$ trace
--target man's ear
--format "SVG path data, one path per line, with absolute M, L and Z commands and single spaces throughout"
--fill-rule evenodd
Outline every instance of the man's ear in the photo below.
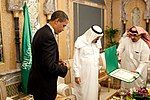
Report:
M 58 23 L 59 19 L 59 18 L 57 18 L 56 20 Z
M 142 34 L 140 34 L 139 37 L 142 37 Z
M 54 20 L 54 23 L 57 24 L 59 20 L 59 18 L 58 18 Z

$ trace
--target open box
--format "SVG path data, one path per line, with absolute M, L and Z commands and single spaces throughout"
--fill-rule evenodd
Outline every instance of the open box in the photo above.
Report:
M 116 45 L 110 47 L 106 49 L 105 48 L 105 53 L 106 67 L 106 71 L 108 74 L 109 75 L 116 78 L 121 80 L 122 81 L 129 83 L 130 83 L 137 79 L 140 75 L 140 74 L 136 72 L 132 72 L 125 69 L 119 68 L 118 64 L 118 60 L 116 48 Z

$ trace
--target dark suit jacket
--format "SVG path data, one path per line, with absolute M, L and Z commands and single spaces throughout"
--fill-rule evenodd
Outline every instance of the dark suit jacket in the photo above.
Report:
M 57 92 L 57 80 L 58 76 L 65 77 L 65 76 L 67 73 L 67 67 L 63 65 L 59 65 L 58 63 L 59 61 L 59 57 L 58 46 L 53 33 L 52 32 L 52 31 L 48 25 L 46 25 L 37 31 L 33 39 L 32 46 L 32 67 L 30 71 L 28 83 L 28 93 L 32 94 L 34 96 L 35 100 L 55 100 Z

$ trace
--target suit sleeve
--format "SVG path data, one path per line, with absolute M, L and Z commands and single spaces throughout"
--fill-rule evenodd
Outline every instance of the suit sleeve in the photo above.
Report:
M 61 65 L 58 64 L 58 61 L 59 57 L 58 59 L 59 54 L 57 45 L 55 38 L 52 36 L 49 36 L 45 37 L 44 41 L 42 45 L 43 45 L 42 48 L 42 63 L 45 68 L 45 70 L 47 70 L 49 74 L 52 74 L 57 76 L 64 77 L 66 76 L 68 70 L 67 66 Z

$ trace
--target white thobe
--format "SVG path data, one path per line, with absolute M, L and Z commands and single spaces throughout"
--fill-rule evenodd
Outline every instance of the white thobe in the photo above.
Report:
M 142 86 L 146 84 L 147 74 L 147 67 L 149 63 L 149 60 L 150 50 L 147 44 L 141 39 L 140 39 L 136 42 L 132 42 L 132 41 L 129 37 L 125 37 L 124 39 L 123 37 L 118 47 L 117 51 L 119 54 L 120 59 L 121 57 L 121 67 L 130 71 L 135 71 L 140 73 L 141 75 L 138 79 L 131 83 L 129 83 L 121 82 L 121 87 L 123 88 L 127 88 L 138 87 Z
M 84 43 L 86 44 L 82 43 L 84 42 L 79 42 L 80 46 L 82 46 L 81 48 L 79 47 L 80 48 L 75 48 L 74 59 L 73 68 L 75 77 L 80 77 L 81 79 L 81 84 L 79 84 L 75 83 L 75 93 L 77 97 L 77 100 L 97 100 L 98 98 L 98 74 L 99 58 L 99 49 L 95 43 L 89 44 Z

